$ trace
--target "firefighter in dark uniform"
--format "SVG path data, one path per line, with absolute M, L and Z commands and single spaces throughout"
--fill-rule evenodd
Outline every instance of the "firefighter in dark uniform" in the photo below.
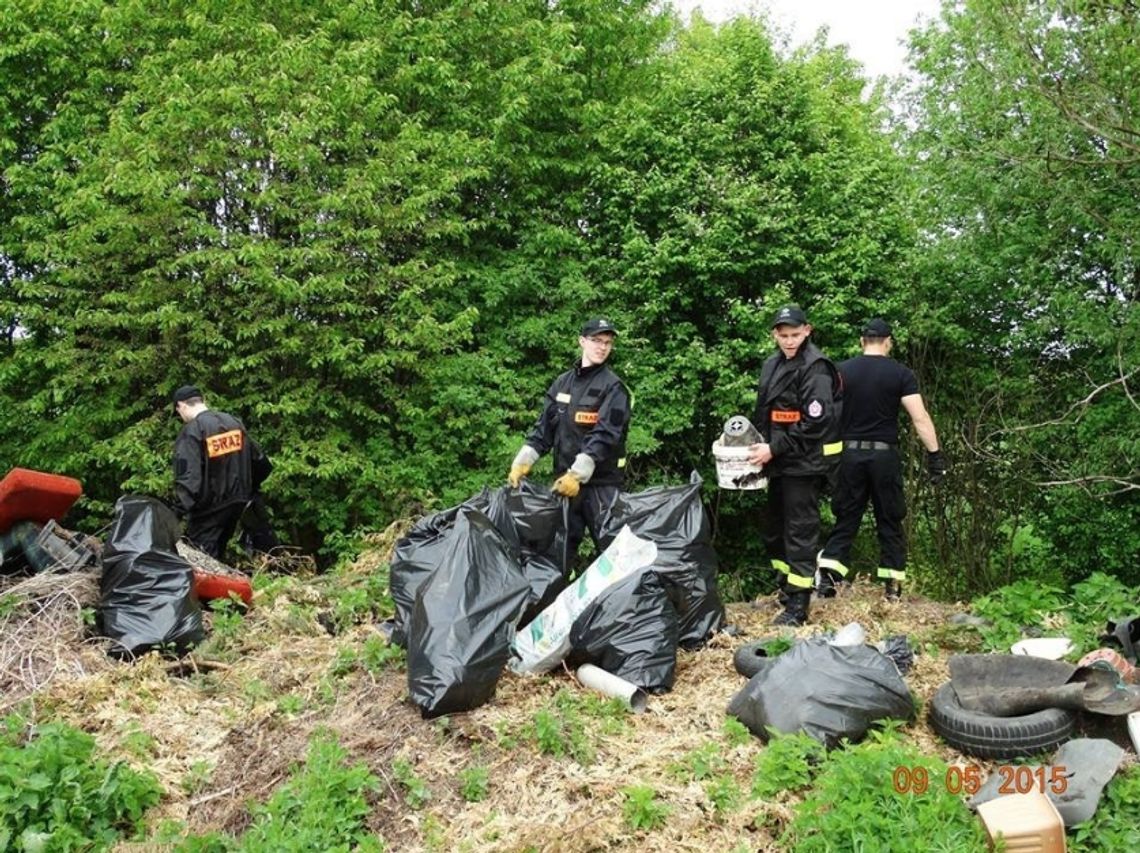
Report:
M 839 378 L 834 364 L 809 340 L 812 329 L 800 307 L 791 305 L 780 308 L 772 323 L 773 337 L 780 350 L 763 364 L 753 422 L 767 438 L 763 443 L 751 445 L 750 463 L 764 466 L 769 480 L 768 509 L 764 526 L 764 540 L 772 567 L 781 575 L 781 597 L 786 609 L 776 617 L 775 624 L 798 626 L 806 623 L 815 574 L 820 524 L 819 502 L 823 487 L 842 449 L 838 439 L 841 408 Z
M 898 600 L 905 577 L 906 545 L 903 524 L 906 512 L 899 447 L 899 407 L 906 410 L 918 435 L 926 449 L 926 465 L 931 482 L 938 484 L 946 470 L 935 427 L 924 405 L 913 371 L 888 356 L 892 347 L 892 330 L 887 322 L 876 317 L 865 325 L 861 334 L 862 354 L 838 365 L 844 384 L 844 406 L 841 431 L 844 447 L 832 508 L 837 521 L 818 560 L 820 571 L 819 595 L 833 597 L 837 584 L 849 574 L 850 551 L 870 500 L 873 508 L 879 545 L 878 579 L 884 581 L 887 600 Z
M 575 555 L 587 527 L 596 545 L 603 517 L 616 499 L 624 480 L 625 444 L 630 420 L 631 398 L 623 383 L 607 364 L 617 332 L 609 319 L 595 318 L 583 324 L 578 341 L 582 354 L 572 369 L 558 376 L 546 392 L 543 409 L 509 469 L 508 482 L 516 488 L 542 454 L 553 451 L 556 479 L 551 490 L 569 499 L 568 554 Z
M 185 536 L 195 547 L 220 560 L 247 505 L 270 470 L 271 464 L 258 445 L 249 436 L 241 420 L 229 414 L 209 409 L 198 387 L 187 385 L 176 390 L 173 395 L 174 409 L 184 424 L 176 440 L 174 453 L 175 493 L 178 512 L 187 518 Z

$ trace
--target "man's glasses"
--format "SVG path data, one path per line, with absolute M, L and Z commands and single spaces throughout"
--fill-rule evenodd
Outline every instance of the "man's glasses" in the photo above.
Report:
M 612 347 L 614 342 L 612 338 L 604 338 L 592 336 L 587 336 L 587 340 L 591 343 L 597 346 Z

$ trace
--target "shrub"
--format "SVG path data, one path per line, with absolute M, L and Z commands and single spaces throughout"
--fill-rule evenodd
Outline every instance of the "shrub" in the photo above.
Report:
M 91 736 L 63 724 L 49 724 L 37 727 L 24 739 L 24 721 L 17 717 L 7 717 L 0 745 L 0 849 L 18 851 L 61 850 L 111 847 L 121 834 L 136 831 L 146 810 L 158 802 L 162 790 L 152 774 L 135 771 L 123 762 L 110 763 L 94 758 L 95 742 Z
M 959 796 L 948 792 L 945 783 L 947 764 L 899 741 L 896 732 L 875 732 L 862 744 L 831 753 L 819 772 L 813 788 L 795 810 L 795 815 L 782 840 L 799 853 L 830 853 L 837 850 L 899 850 L 956 851 L 985 849 L 984 831 Z M 929 783 L 921 790 L 897 791 L 894 786 L 895 772 L 900 767 L 925 769 Z

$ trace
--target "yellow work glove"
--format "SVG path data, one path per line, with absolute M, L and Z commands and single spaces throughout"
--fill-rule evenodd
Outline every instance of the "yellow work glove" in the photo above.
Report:
M 507 479 L 509 485 L 513 488 L 518 488 L 522 479 L 528 475 L 532 466 L 529 464 L 513 464 L 510 469 Z
M 552 491 L 557 494 L 570 498 L 574 498 L 578 495 L 581 483 L 577 477 L 571 472 L 567 472 L 557 479 L 552 486 Z

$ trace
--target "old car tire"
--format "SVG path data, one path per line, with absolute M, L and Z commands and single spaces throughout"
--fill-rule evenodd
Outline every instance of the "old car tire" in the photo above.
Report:
M 1064 709 L 1050 708 L 1021 716 L 999 717 L 963 709 L 950 682 L 938 689 L 932 699 L 929 716 L 932 727 L 949 744 L 965 754 L 981 758 L 1006 759 L 1033 755 L 1051 751 L 1071 738 L 1075 724 L 1075 713 Z
M 767 648 L 771 643 L 772 639 L 764 639 L 748 643 L 738 648 L 734 654 L 733 662 L 736 670 L 740 675 L 750 678 L 757 672 L 771 662 L 772 658 L 768 656 Z

